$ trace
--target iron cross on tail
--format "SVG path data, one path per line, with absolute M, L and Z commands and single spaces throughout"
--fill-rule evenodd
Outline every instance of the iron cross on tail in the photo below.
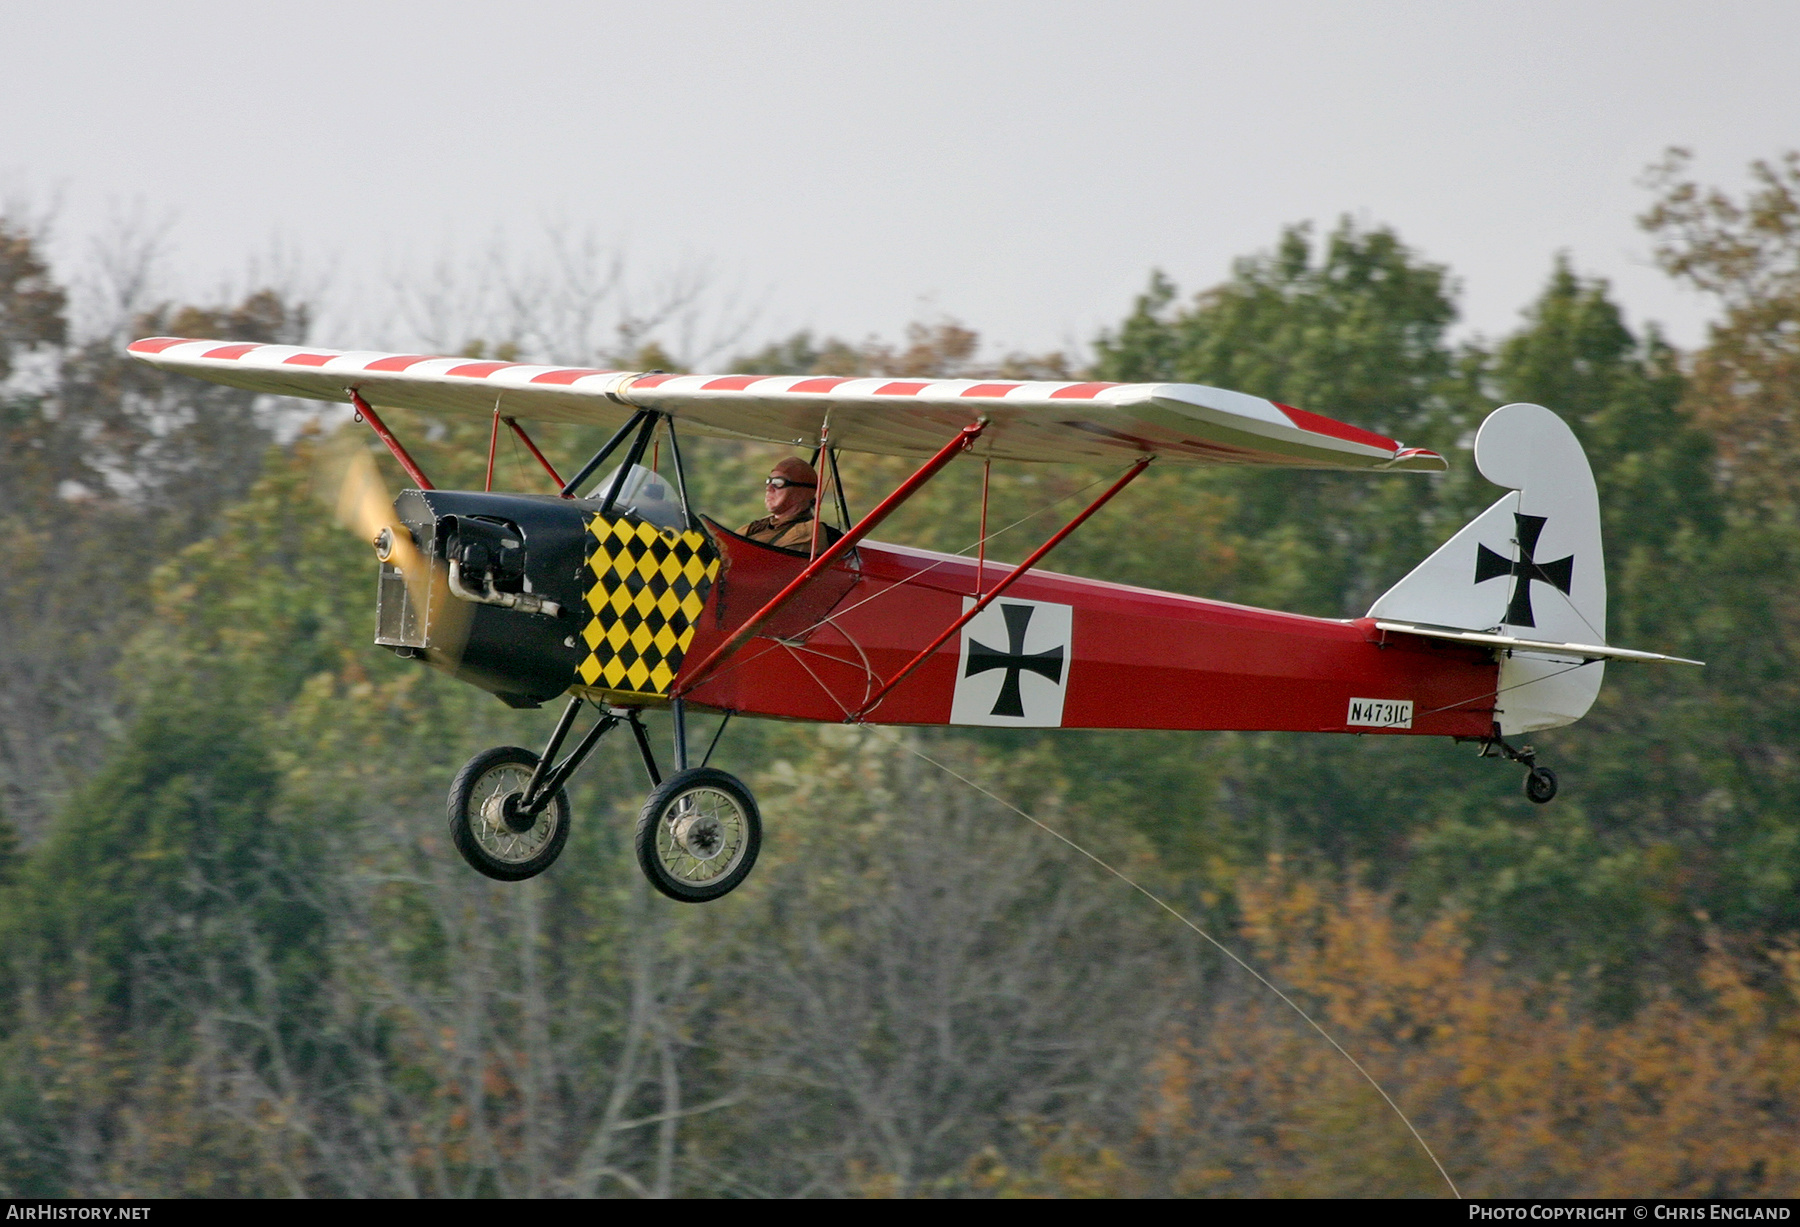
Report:
M 1515 582 L 1503 623 L 1524 627 L 1535 627 L 1530 585 L 1534 581 L 1549 584 L 1565 595 L 1571 593 L 1574 559 L 1572 555 L 1550 562 L 1539 562 L 1533 557 L 1548 518 L 1515 513 L 1517 559 L 1509 559 L 1483 545 L 1479 547 L 1476 559 L 1475 582 L 1479 584 L 1495 578 L 1513 577 Z

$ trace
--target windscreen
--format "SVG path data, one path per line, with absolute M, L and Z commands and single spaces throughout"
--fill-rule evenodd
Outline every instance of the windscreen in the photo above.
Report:
M 680 502 L 679 495 L 671 481 L 641 465 L 632 465 L 612 506 L 617 510 L 626 511 L 661 528 L 683 531 L 688 527 Z M 603 502 L 618 478 L 620 467 L 615 467 L 594 487 L 586 500 L 597 505 Z

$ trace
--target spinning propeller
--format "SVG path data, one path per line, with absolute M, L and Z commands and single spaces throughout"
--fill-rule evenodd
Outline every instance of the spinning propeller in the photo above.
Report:
M 424 651 L 431 665 L 455 674 L 466 646 L 472 610 L 468 603 L 451 596 L 444 567 L 434 565 L 395 510 L 393 492 L 382 479 L 369 450 L 340 435 L 340 444 L 327 453 L 327 465 L 337 481 L 320 483 L 322 492 L 336 486 L 335 512 L 340 523 L 373 547 L 378 558 L 398 571 L 405 583 L 409 607 L 428 629 Z

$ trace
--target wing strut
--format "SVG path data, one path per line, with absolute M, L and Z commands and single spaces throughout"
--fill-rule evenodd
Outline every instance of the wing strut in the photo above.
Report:
M 639 464 L 660 420 L 661 414 L 646 411 L 640 415 L 643 422 L 624 461 L 617 469 L 599 510 L 601 516 L 607 515 L 612 509 L 633 469 Z
M 553 466 L 543 454 L 530 437 L 518 423 L 516 418 L 508 416 L 501 418 L 526 447 L 537 461 L 546 471 L 555 485 L 560 489 L 563 485 L 563 481 Z
M 491 427 L 484 491 L 491 492 L 497 451 L 498 435 L 500 423 L 500 401 L 497 397 L 495 405 Z
M 920 652 L 891 679 L 884 684 L 859 710 L 847 719 L 847 723 L 859 723 L 902 681 L 911 674 L 947 641 L 1019 578 L 1039 562 L 1057 545 L 1142 473 L 1156 457 L 1152 456 L 1141 459 L 1085 509 L 1049 538 L 1023 562 L 1013 569 Z
M 363 397 L 358 389 L 350 389 L 351 400 L 359 416 L 365 419 L 391 453 L 421 490 L 431 490 L 435 488 L 402 445 Z
M 641 426 L 647 417 L 654 418 L 649 410 L 639 410 L 618 429 L 615 433 L 561 489 L 560 494 L 563 498 L 575 497 L 576 492 L 631 432 Z
M 761 626 L 819 574 L 846 554 L 861 540 L 921 488 L 957 454 L 971 447 L 986 428 L 989 419 L 983 418 L 963 428 L 929 460 L 853 527 L 818 556 L 792 581 L 693 668 L 691 672 L 684 667 L 687 677 L 672 690 L 671 697 L 680 698 L 690 692 L 712 672 L 720 662 L 749 640 Z

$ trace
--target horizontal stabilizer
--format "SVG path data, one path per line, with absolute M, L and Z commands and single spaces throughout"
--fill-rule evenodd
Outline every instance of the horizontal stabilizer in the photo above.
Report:
M 1612 659 L 1672 663 L 1703 666 L 1705 662 L 1662 654 L 1603 645 L 1592 645 L 1525 639 L 1507 635 L 1387 620 L 1375 620 L 1375 628 L 1382 631 L 1411 634 L 1441 640 L 1503 649 L 1513 652 L 1560 657 L 1579 657 L 1588 661 Z

